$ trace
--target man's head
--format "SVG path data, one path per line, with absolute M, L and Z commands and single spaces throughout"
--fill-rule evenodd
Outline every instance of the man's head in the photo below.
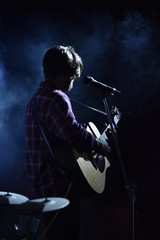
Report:
M 46 79 L 48 79 L 54 83 L 57 79 L 63 76 L 65 77 L 66 81 L 71 82 L 77 78 L 79 78 L 81 74 L 83 67 L 83 65 L 81 57 L 74 51 L 73 47 L 69 46 L 55 45 L 47 50 L 44 56 L 43 61 L 43 67 L 45 78 Z M 69 89 L 64 89 L 67 90 L 71 90 Z

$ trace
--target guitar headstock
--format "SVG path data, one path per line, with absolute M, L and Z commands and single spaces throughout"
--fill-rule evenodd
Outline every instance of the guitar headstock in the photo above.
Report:
M 112 106 L 111 113 L 114 123 L 114 124 L 117 129 L 117 125 L 119 121 L 120 120 L 122 115 L 121 114 L 119 111 L 119 110 L 116 106 Z

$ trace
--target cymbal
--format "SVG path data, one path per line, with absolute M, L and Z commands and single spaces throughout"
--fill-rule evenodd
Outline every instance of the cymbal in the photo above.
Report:
M 1 204 L 4 205 L 12 205 L 21 204 L 29 200 L 28 199 L 28 198 L 22 195 L 16 193 L 8 192 L 0 191 L 0 206 Z
M 55 197 L 47 197 L 49 198 L 45 198 L 33 199 L 26 202 L 17 206 L 16 207 L 16 212 L 23 214 L 37 214 L 52 211 L 60 209 L 66 207 L 70 202 L 69 200 L 65 198 Z

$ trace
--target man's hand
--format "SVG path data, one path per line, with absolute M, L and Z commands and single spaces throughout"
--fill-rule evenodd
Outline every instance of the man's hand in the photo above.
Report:
M 110 154 L 111 149 L 106 141 L 102 141 L 98 139 L 97 138 L 96 148 L 95 146 L 95 151 L 104 156 L 108 156 L 109 152 Z

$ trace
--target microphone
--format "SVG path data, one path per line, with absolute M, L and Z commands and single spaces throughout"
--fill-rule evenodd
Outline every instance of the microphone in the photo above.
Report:
M 88 76 L 85 76 L 84 79 L 84 83 L 90 86 L 92 86 L 99 89 L 100 90 L 104 93 L 108 93 L 107 92 L 111 94 L 112 95 L 119 95 L 122 93 L 115 88 L 109 86 L 97 81 L 92 77 Z

